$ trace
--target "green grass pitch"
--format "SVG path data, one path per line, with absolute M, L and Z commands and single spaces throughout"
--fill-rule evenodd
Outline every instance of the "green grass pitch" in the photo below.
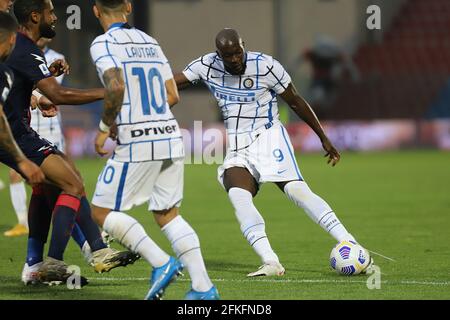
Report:
M 273 185 L 264 185 L 255 201 L 266 221 L 267 231 L 272 245 L 286 269 L 285 277 L 246 279 L 246 273 L 256 270 L 260 262 L 241 234 L 226 195 L 216 180 L 216 166 L 187 165 L 185 172 L 185 197 L 181 212 L 198 233 L 209 273 L 217 286 L 223 299 L 450 299 L 450 153 L 431 151 L 410 151 L 382 153 L 344 153 L 340 164 L 334 168 L 328 167 L 320 154 L 300 155 L 298 159 L 302 173 L 313 190 L 328 201 L 345 225 L 364 246 L 395 260 L 395 262 L 374 255 L 375 262 L 381 269 L 381 288 L 369 290 L 366 285 L 367 276 L 346 277 L 337 275 L 329 268 L 328 257 L 335 241 L 293 204 Z M 5 238 L 2 233 L 16 223 L 9 198 L 9 191 L 0 191 L 0 299 L 143 299 L 148 289 L 149 266 L 141 260 L 128 267 L 115 269 L 106 274 L 96 274 L 85 264 L 76 244 L 71 240 L 64 258 L 68 263 L 81 266 L 82 274 L 90 279 L 90 284 L 80 290 L 69 290 L 65 287 L 26 287 L 19 281 L 26 250 L 26 238 Z M 146 228 L 150 236 L 166 250 L 171 253 L 169 244 L 144 206 L 130 211 Z M 84 176 L 88 193 L 92 194 L 97 177 L 105 160 L 77 160 L 78 167 Z M 168 288 L 165 299 L 182 299 L 190 284 L 187 274 Z M 1 165 L 0 178 L 6 181 L 7 169 Z

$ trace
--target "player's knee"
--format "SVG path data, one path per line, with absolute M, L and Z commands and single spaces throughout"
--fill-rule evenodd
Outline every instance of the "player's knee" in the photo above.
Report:
M 171 221 L 178 216 L 179 210 L 176 206 L 172 208 L 163 210 L 153 210 L 155 220 L 160 227 L 162 227 L 169 223 Z
M 9 173 L 10 182 L 13 184 L 18 183 L 23 181 L 21 175 L 14 170 L 11 169 Z
M 284 186 L 284 191 L 288 196 L 289 198 L 294 199 L 300 201 L 304 201 L 311 197 L 313 193 L 305 181 L 294 181 L 290 182 Z
M 77 179 L 78 180 L 72 181 L 66 185 L 63 189 L 64 192 L 80 198 L 85 195 L 84 187 L 83 183 Z
M 253 196 L 251 192 L 251 191 L 241 188 L 237 187 L 233 187 L 228 190 L 228 195 L 233 205 L 236 209 L 253 203 Z

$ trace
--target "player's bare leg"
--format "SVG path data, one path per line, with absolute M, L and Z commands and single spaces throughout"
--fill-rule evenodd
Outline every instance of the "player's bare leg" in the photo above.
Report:
M 318 224 L 338 242 L 349 240 L 356 242 L 353 236 L 349 233 L 341 222 L 337 217 L 332 208 L 320 197 L 311 191 L 306 182 L 299 180 L 294 181 L 278 182 L 276 184 L 288 197 L 292 201 L 299 207 L 302 208 L 313 221 Z
M 14 237 L 28 234 L 28 226 L 27 215 L 28 211 L 26 202 L 27 200 L 27 196 L 25 186 L 23 179 L 19 173 L 12 169 L 11 168 L 9 173 L 10 183 L 10 194 L 11 200 L 18 222 L 12 229 L 6 231 L 4 234 L 7 237 Z
M 93 264 L 112 260 L 112 263 L 117 263 L 122 261 L 122 254 L 129 254 L 117 252 L 107 247 L 103 242 L 98 228 L 92 220 L 90 212 L 90 206 L 85 197 L 84 192 L 84 188 L 82 180 L 78 173 L 73 169 L 71 164 L 64 159 L 64 157 L 58 154 L 51 154 L 45 159 L 41 165 L 41 169 L 45 172 L 48 182 L 56 186 L 60 192 L 57 198 L 53 213 L 53 228 L 48 257 L 39 270 L 40 276 L 43 281 L 64 280 L 67 275 L 67 266 L 63 261 L 63 254 L 66 247 L 76 220 L 85 234 L 93 253 Z
M 166 210 L 153 211 L 155 220 L 171 244 L 172 248 L 177 256 L 188 270 L 192 283 L 192 290 L 187 294 L 186 299 L 192 300 L 195 299 L 219 299 L 218 293 L 208 275 L 201 251 L 199 239 L 195 231 L 179 213 L 177 206 Z
M 235 209 L 235 213 L 240 225 L 241 230 L 244 236 L 261 259 L 263 264 L 258 271 L 248 274 L 249 277 L 258 276 L 264 276 L 283 275 L 285 270 L 280 263 L 278 257 L 272 249 L 265 230 L 265 223 L 263 218 L 253 203 L 253 197 L 257 195 L 258 186 L 254 178 L 247 169 L 238 167 L 233 167 L 225 170 L 223 181 L 225 188 L 228 193 L 229 198 L 232 204 Z

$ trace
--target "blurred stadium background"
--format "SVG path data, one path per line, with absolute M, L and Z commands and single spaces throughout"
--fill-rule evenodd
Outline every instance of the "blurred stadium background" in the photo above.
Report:
M 323 122 L 331 138 L 339 148 L 346 150 L 378 150 L 404 148 L 429 148 L 450 149 L 450 0 L 301 0 L 149 0 L 134 2 L 133 23 L 153 35 L 161 44 L 175 71 L 181 71 L 185 65 L 200 55 L 214 50 L 214 37 L 222 27 L 232 27 L 240 30 L 248 50 L 261 51 L 275 56 L 290 72 L 300 93 L 308 99 Z M 67 84 L 78 87 L 91 87 L 100 85 L 89 55 L 89 44 L 101 31 L 93 15 L 90 1 L 78 1 L 82 11 L 81 30 L 65 31 L 66 8 L 74 2 L 70 0 L 57 0 L 55 4 L 59 18 L 59 33 L 51 47 L 65 54 L 72 67 L 72 73 L 66 80 Z M 63 107 L 62 112 L 69 153 L 74 157 L 93 155 L 92 140 L 101 112 L 101 103 L 82 107 Z M 191 129 L 195 120 L 203 120 L 203 128 L 212 127 L 222 129 L 220 112 L 204 86 L 182 93 L 182 101 L 174 110 L 182 128 Z M 281 108 L 281 117 L 287 124 L 295 148 L 304 151 L 317 151 L 321 149 L 318 139 L 287 108 Z M 369 15 L 365 10 L 374 3 L 381 8 L 381 30 L 369 30 L 366 25 Z

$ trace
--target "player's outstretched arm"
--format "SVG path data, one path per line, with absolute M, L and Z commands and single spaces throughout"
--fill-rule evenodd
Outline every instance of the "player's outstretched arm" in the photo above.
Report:
M 43 173 L 39 167 L 32 162 L 26 158 L 16 143 L 11 132 L 7 119 L 3 111 L 3 107 L 0 103 L 0 147 L 12 156 L 17 163 L 21 171 L 25 176 L 30 183 L 33 184 L 40 183 L 44 181 L 45 177 Z
M 192 84 L 183 73 L 178 73 L 174 75 L 174 77 L 178 90 L 182 90 L 188 87 Z
M 123 75 L 123 70 L 119 68 L 111 68 L 104 72 L 103 76 L 103 80 L 106 90 L 102 118 L 95 141 L 95 148 L 97 153 L 102 156 L 103 156 L 109 153 L 103 149 L 105 143 L 110 134 L 110 128 L 114 123 L 116 118 L 122 107 L 125 90 L 125 83 Z
M 59 84 L 54 77 L 50 77 L 39 81 L 37 85 L 38 89 L 49 99 L 56 105 L 77 105 L 89 103 L 103 99 L 105 95 L 105 89 L 100 88 L 96 89 L 77 89 L 64 87 Z
M 328 163 L 331 163 L 333 167 L 337 164 L 340 159 L 340 155 L 336 148 L 333 145 L 326 135 L 316 115 L 310 106 L 298 93 L 294 85 L 290 83 L 284 92 L 280 95 L 283 99 L 299 117 L 307 123 L 319 137 L 322 143 L 323 148 L 327 152 L 325 156 L 329 157 L 328 158 Z
M 165 85 L 167 93 L 167 100 L 170 107 L 171 108 L 172 107 L 180 101 L 179 93 L 178 92 L 177 85 L 174 79 L 173 78 L 166 81 L 165 80 Z

